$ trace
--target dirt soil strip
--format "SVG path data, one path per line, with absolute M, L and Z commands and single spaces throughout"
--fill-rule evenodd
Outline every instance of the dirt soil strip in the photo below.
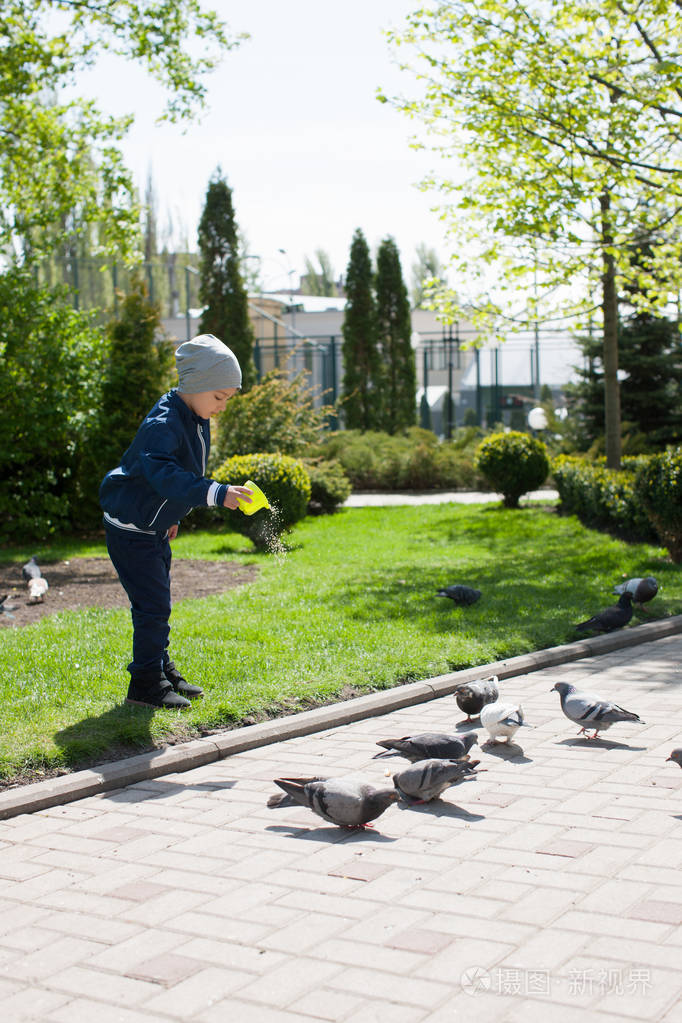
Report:
M 10 611 L 0 614 L 0 627 L 19 627 L 31 624 L 46 616 L 63 611 L 94 607 L 111 608 L 124 608 L 128 606 L 128 599 L 108 558 L 94 557 L 40 564 L 42 574 L 50 586 L 42 603 L 29 604 L 27 586 L 23 578 L 20 563 L 0 563 L 0 598 L 7 594 L 5 604 Z M 218 594 L 251 581 L 258 575 L 258 566 L 226 561 L 208 561 L 185 559 L 175 559 L 170 576 L 173 603 L 189 598 L 201 598 Z

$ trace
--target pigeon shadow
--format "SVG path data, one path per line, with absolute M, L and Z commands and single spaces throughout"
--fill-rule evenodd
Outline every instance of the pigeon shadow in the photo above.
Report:
M 607 740 L 599 738 L 589 739 L 586 737 L 576 737 L 558 741 L 558 744 L 583 748 L 593 748 L 597 747 L 605 749 L 622 749 L 634 751 L 645 751 L 648 747 L 638 747 L 612 740 Z
M 339 826 L 319 827 L 304 827 L 293 825 L 269 825 L 264 829 L 269 832 L 273 832 L 304 840 L 325 841 L 332 843 L 340 843 L 348 840 L 361 842 L 365 841 L 396 842 L 395 838 L 383 834 L 374 828 L 356 829 L 347 829 Z
M 415 812 L 437 817 L 446 817 L 462 819 L 470 822 L 484 820 L 486 816 L 478 814 L 474 814 L 460 806 L 443 800 L 439 798 L 426 803 L 412 804 L 400 801 L 396 806 L 401 810 L 410 810 Z
M 523 749 L 518 744 L 512 743 L 497 743 L 487 740 L 480 747 L 484 752 L 509 762 L 520 763 L 533 763 L 532 758 L 527 757 L 524 753 Z
M 480 721 L 480 717 L 477 715 L 470 720 L 463 720 L 456 723 L 455 727 L 456 731 L 471 731 L 481 727 Z

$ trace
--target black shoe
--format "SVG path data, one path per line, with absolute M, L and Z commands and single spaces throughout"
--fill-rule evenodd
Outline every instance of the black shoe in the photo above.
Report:
M 172 685 L 160 671 L 146 676 L 131 677 L 126 703 L 162 708 L 177 709 L 187 709 L 190 705 L 189 700 L 175 692 Z
M 174 692 L 183 696 L 189 699 L 195 699 L 203 696 L 203 691 L 201 687 L 188 683 L 177 669 L 173 661 L 169 661 L 165 666 L 163 670 L 164 676 L 170 683 Z

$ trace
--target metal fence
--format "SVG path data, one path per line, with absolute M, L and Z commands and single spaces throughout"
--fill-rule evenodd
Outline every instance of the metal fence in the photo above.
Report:
M 479 348 L 473 347 L 474 331 L 460 331 L 454 325 L 430 334 L 421 334 L 415 346 L 418 392 L 415 398 L 419 425 L 449 439 L 458 426 L 474 424 L 486 427 L 499 423 L 525 429 L 527 412 L 545 396 L 551 396 L 556 405 L 563 402 L 563 386 L 575 375 L 575 368 L 585 362 L 576 340 L 563 332 L 539 327 L 529 332 L 520 332 L 498 346 Z M 304 335 L 280 320 L 259 331 L 253 352 L 259 377 L 277 367 L 291 374 L 306 371 L 317 404 L 336 404 L 343 394 L 342 334 Z M 344 423 L 342 411 L 330 424 L 335 428 Z
M 572 377 L 572 367 L 584 361 L 576 341 L 567 333 L 538 323 L 532 330 L 511 335 L 503 344 L 475 349 L 475 330 L 455 323 L 428 333 L 420 332 L 415 348 L 418 384 L 417 419 L 421 426 L 449 438 L 455 428 L 469 422 L 485 426 L 501 422 L 518 427 L 524 424 L 528 408 L 539 401 L 544 388 L 549 387 L 556 402 L 562 401 L 562 387 Z M 197 324 L 199 274 L 196 253 L 163 253 L 130 269 L 115 261 L 75 256 L 45 264 L 37 269 L 38 281 L 48 284 L 64 283 L 70 288 L 75 308 L 101 310 L 102 319 L 117 312 L 119 294 L 129 292 L 133 279 L 144 279 L 151 300 L 159 305 L 163 320 L 174 322 L 176 335 L 191 337 Z M 254 358 L 259 379 L 274 368 L 284 369 L 290 375 L 305 371 L 316 403 L 337 405 L 343 395 L 343 368 L 341 319 L 336 333 L 304 333 L 305 313 L 275 315 L 264 310 L 257 299 L 249 300 L 256 327 Z M 331 427 L 343 426 L 342 404 L 340 414 L 330 418 Z

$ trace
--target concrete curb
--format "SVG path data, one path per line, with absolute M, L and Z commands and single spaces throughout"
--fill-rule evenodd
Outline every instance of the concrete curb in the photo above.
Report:
M 323 707 L 173 746 L 152 751 L 99 767 L 0 792 L 0 820 L 38 811 L 168 774 L 187 771 L 247 750 L 342 725 L 448 695 L 461 683 L 495 674 L 500 678 L 507 678 L 653 641 L 682 632 L 682 614 L 616 632 L 435 677 Z

